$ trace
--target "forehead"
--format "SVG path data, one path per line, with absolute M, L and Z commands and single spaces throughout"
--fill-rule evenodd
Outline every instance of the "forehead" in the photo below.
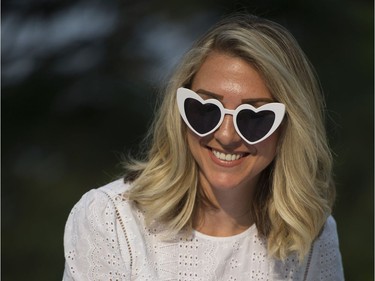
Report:
M 256 69 L 244 59 L 220 52 L 213 52 L 208 56 L 199 69 L 192 82 L 192 90 L 196 91 L 201 90 L 207 91 L 222 96 L 224 102 L 231 102 L 247 99 L 273 98 L 263 79 Z

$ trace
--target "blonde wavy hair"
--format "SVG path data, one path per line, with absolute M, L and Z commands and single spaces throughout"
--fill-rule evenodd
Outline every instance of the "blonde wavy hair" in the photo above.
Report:
M 148 138 L 150 146 L 143 160 L 127 161 L 125 181 L 132 181 L 132 189 L 125 194 L 128 199 L 134 201 L 145 214 L 147 224 L 153 221 L 161 222 L 172 234 L 192 227 L 192 218 L 197 204 L 203 199 L 198 187 L 198 167 L 189 149 L 186 139 L 186 127 L 180 117 L 176 103 L 176 92 L 178 87 L 189 87 L 195 75 L 207 56 L 214 51 L 242 58 L 258 70 L 275 100 L 285 104 L 287 114 L 284 122 L 282 136 L 279 141 L 277 155 L 272 164 L 264 170 L 258 186 L 252 208 L 255 221 L 259 234 L 267 238 L 269 255 L 284 260 L 290 253 L 296 253 L 301 260 L 306 256 L 314 240 L 318 235 L 331 211 L 335 195 L 335 190 L 332 178 L 332 157 L 327 141 L 324 123 L 324 100 L 312 66 L 294 38 L 286 29 L 274 22 L 251 15 L 235 15 L 223 19 L 194 44 L 190 51 L 186 54 L 172 76 L 165 90 L 160 107 L 152 125 Z

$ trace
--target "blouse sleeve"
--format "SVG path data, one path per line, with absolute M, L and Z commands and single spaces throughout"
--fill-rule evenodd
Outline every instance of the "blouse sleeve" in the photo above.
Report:
M 113 201 L 103 192 L 99 190 L 92 190 L 83 196 L 79 202 L 75 205 L 70 214 L 66 224 L 64 237 L 65 267 L 63 281 L 74 280 L 80 281 L 89 280 L 125 280 L 130 279 L 129 266 L 126 256 L 129 253 L 122 253 L 119 236 L 121 233 L 119 224 L 116 220 L 116 209 Z
M 309 262 L 310 262 L 307 278 L 307 280 L 314 281 L 340 281 L 344 280 L 344 276 L 342 263 L 341 256 L 339 248 L 339 243 L 335 219 L 331 215 L 327 220 L 327 221 L 321 234 L 315 242 L 313 246 L 312 254 Z

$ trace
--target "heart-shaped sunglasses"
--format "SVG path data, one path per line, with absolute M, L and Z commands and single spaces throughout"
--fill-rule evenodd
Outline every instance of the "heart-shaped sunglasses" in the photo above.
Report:
M 180 114 L 184 121 L 191 130 L 199 136 L 203 137 L 210 134 L 219 128 L 223 121 L 226 114 L 232 115 L 234 124 L 236 131 L 243 140 L 249 144 L 255 144 L 264 140 L 268 137 L 278 128 L 282 121 L 285 114 L 285 105 L 281 103 L 271 102 L 256 108 L 249 104 L 241 104 L 235 110 L 226 109 L 221 102 L 216 99 L 209 99 L 205 100 L 192 90 L 185 88 L 179 88 L 177 91 L 177 102 Z

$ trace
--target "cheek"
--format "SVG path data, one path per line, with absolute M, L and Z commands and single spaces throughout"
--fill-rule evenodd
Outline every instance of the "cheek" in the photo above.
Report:
M 280 133 L 276 132 L 273 134 L 268 138 L 262 142 L 256 145 L 257 153 L 263 155 L 264 157 L 271 158 L 270 160 L 272 161 L 275 156 L 276 156 L 279 138 L 279 134 Z
M 209 151 L 206 146 L 206 145 L 210 138 L 209 136 L 205 137 L 202 137 L 198 136 L 189 130 L 187 133 L 187 143 L 191 154 L 194 159 L 200 168 L 202 168 L 207 162 L 209 158 Z

